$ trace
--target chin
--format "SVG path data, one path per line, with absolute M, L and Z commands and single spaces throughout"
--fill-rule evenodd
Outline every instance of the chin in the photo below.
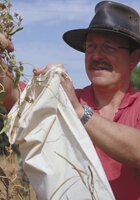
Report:
M 95 78 L 91 79 L 94 84 L 97 85 L 104 85 L 102 86 L 107 85 L 112 84 L 108 81 L 110 80 L 102 77 L 95 77 L 97 78 L 93 77 Z
M 103 83 L 105 84 L 101 83 L 93 82 L 94 86 L 101 87 L 108 87 L 110 85 L 108 84 L 107 84 Z

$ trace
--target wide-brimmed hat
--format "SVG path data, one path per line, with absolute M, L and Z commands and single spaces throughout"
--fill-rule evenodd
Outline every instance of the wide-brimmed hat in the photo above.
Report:
M 88 32 L 93 31 L 106 31 L 116 33 L 125 36 L 134 42 L 135 49 L 136 48 L 140 48 L 140 17 L 138 13 L 132 8 L 123 4 L 117 3 L 118 2 L 107 1 L 103 1 L 99 3 L 98 3 L 95 8 L 95 15 L 90 23 L 88 28 L 82 29 L 78 29 L 67 31 L 63 36 L 64 41 L 73 48 L 79 51 L 84 52 L 85 52 L 85 45 L 87 34 Z

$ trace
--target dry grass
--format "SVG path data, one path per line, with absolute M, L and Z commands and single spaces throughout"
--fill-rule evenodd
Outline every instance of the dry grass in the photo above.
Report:
M 17 154 L 13 153 L 11 153 L 13 154 L 7 157 L 4 155 L 0 155 L 0 200 L 37 200 L 36 196 L 28 180 L 28 179 L 24 173 L 23 169 L 22 168 L 22 163 L 20 158 Z

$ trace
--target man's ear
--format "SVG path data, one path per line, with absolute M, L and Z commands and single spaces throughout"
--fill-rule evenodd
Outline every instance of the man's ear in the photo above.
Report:
M 134 50 L 131 54 L 130 63 L 131 68 L 133 69 L 138 63 L 139 61 L 140 63 L 140 49 L 138 49 Z

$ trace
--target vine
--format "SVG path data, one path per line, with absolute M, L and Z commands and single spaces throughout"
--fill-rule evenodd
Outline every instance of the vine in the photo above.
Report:
M 17 62 L 16 59 L 14 46 L 12 42 L 12 36 L 19 31 L 20 31 L 24 28 L 21 25 L 23 18 L 17 13 L 11 13 L 12 4 L 10 0 L 0 0 L 0 162 L 2 159 L 0 170 L 0 199 L 6 200 L 19 199 L 23 199 L 28 196 L 30 200 L 30 185 L 27 178 L 22 170 L 22 166 L 18 149 L 18 145 L 13 145 L 12 150 L 9 143 L 7 135 L 5 134 L 6 130 L 4 125 L 7 120 L 7 109 L 3 106 L 3 101 L 6 91 L 5 86 L 3 83 L 4 78 L 7 77 L 11 79 L 11 83 L 13 83 L 13 86 L 19 90 L 19 81 L 23 73 L 24 68 L 22 62 Z M 13 149 L 16 154 L 13 154 Z M 14 157 L 11 162 L 11 158 Z

